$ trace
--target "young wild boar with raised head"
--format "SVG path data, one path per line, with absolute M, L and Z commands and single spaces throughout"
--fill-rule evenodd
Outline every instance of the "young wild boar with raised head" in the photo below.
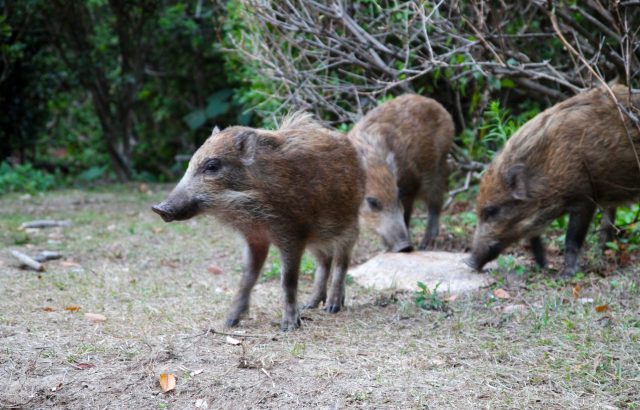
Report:
M 245 127 L 231 127 L 221 131 L 215 129 L 213 133 L 192 157 L 185 175 L 166 200 L 152 208 L 167 222 L 188 219 L 200 214 L 210 214 L 237 230 L 245 240 L 244 267 L 239 288 L 225 322 L 227 326 L 235 326 L 249 307 L 250 293 L 259 276 L 271 243 L 279 249 L 282 261 L 281 277 L 284 294 L 283 331 L 300 327 L 300 319 L 296 299 L 300 261 L 306 246 L 314 255 L 318 266 L 312 295 L 306 306 L 315 307 L 324 301 L 325 310 L 331 313 L 339 312 L 345 298 L 345 278 L 351 251 L 358 236 L 358 210 L 364 194 L 365 175 L 353 146 L 346 138 L 319 125 L 306 114 L 296 114 L 286 119 L 277 132 Z M 327 298 L 327 283 L 331 275 L 330 291 Z
M 388 249 L 394 252 L 407 252 L 412 250 L 409 232 L 409 225 L 415 199 L 424 199 L 428 208 L 428 227 L 418 248 L 424 249 L 433 245 L 439 229 L 439 218 L 447 185 L 448 172 L 447 157 L 454 135 L 454 125 L 448 112 L 436 100 L 416 95 L 404 95 L 385 103 L 370 111 L 357 123 L 348 135 L 358 150 L 365 164 L 367 176 L 365 200 L 361 207 L 361 217 L 365 225 L 373 227 L 381 236 Z
M 640 133 L 627 116 L 620 113 L 616 104 L 605 89 L 599 88 L 575 96 L 544 111 L 521 127 L 506 144 L 503 150 L 496 156 L 483 176 L 477 201 L 478 222 L 472 246 L 472 255 L 465 261 L 472 267 L 479 270 L 489 261 L 495 258 L 509 245 L 522 238 L 529 240 L 536 261 L 540 266 L 545 266 L 545 251 L 539 236 L 549 223 L 565 213 L 569 213 L 569 223 L 566 235 L 564 276 L 571 276 L 578 271 L 578 255 L 597 207 L 615 209 L 616 205 L 636 199 L 640 196 L 640 164 L 637 157 L 640 152 Z M 632 112 L 640 107 L 640 94 L 630 95 L 626 87 L 618 85 L 612 88 L 619 103 Z

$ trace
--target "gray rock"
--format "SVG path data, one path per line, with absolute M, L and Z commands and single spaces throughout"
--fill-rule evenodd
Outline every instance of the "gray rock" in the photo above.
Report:
M 432 291 L 439 282 L 438 291 L 460 294 L 474 291 L 488 286 L 493 283 L 493 279 L 487 273 L 478 273 L 466 265 L 461 260 L 469 254 L 431 251 L 402 253 L 385 253 L 378 255 L 364 263 L 351 269 L 349 273 L 360 286 L 371 287 L 378 290 L 387 289 L 416 290 L 418 281 L 425 283 Z M 495 263 L 488 264 L 486 269 L 495 268 Z

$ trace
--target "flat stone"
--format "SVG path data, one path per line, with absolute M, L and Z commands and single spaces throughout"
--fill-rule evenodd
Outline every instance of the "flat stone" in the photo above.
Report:
M 469 254 L 432 251 L 421 251 L 408 253 L 384 253 L 376 256 L 364 263 L 351 269 L 349 273 L 359 285 L 380 290 L 387 289 L 410 290 L 416 290 L 418 281 L 422 282 L 432 290 L 439 284 L 438 291 L 459 294 L 472 292 L 489 286 L 494 282 L 490 275 L 473 270 L 461 260 Z M 485 269 L 495 268 L 495 263 L 489 263 Z

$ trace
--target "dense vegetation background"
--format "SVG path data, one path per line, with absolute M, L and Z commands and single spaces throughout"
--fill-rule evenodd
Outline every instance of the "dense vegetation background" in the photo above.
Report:
M 615 80 L 638 88 L 640 81 L 640 4 L 636 1 L 423 1 L 359 0 L 351 1 L 157 0 L 0 0 L 0 193 L 14 190 L 37 191 L 60 185 L 113 180 L 167 181 L 179 177 L 187 157 L 206 138 L 212 125 L 248 124 L 271 127 L 284 112 L 300 108 L 310 110 L 333 126 L 346 130 L 365 111 L 382 101 L 407 91 L 435 97 L 453 113 L 459 134 L 454 155 L 460 164 L 486 163 L 518 126 L 547 106 L 585 89 Z

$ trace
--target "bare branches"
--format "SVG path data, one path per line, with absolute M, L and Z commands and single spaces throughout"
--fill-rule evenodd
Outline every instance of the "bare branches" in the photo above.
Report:
M 266 104 L 262 107 L 271 115 L 297 108 L 309 109 L 331 123 L 351 123 L 386 94 L 421 90 L 428 84 L 439 84 L 432 94 L 452 110 L 457 110 L 461 125 L 466 123 L 465 115 L 475 110 L 475 103 L 460 98 L 460 93 L 484 95 L 486 89 L 497 91 L 503 83 L 513 89 L 512 93 L 550 103 L 617 77 L 628 84 L 640 81 L 639 45 L 639 28 L 631 22 L 640 21 L 640 11 L 632 7 L 634 1 L 608 2 L 606 6 L 595 0 L 571 4 L 548 0 L 502 2 L 500 9 L 481 2 L 412 1 L 398 2 L 390 0 L 362 3 L 357 1 L 333 0 L 325 2 L 314 0 L 241 0 L 247 26 L 242 36 L 232 39 L 235 50 L 268 86 L 263 88 Z M 559 33 L 566 33 L 565 37 L 557 42 Z

